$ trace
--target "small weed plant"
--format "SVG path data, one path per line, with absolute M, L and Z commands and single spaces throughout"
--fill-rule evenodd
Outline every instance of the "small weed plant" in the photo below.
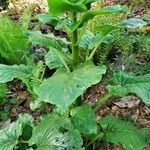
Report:
M 129 19 L 115 25 L 104 23 L 99 25 L 93 32 L 88 29 L 88 23 L 98 15 L 108 15 L 128 12 L 128 7 L 119 5 L 109 6 L 103 8 L 91 9 L 91 4 L 97 0 L 48 0 L 49 14 L 39 14 L 35 16 L 40 22 L 50 24 L 66 32 L 68 36 L 69 40 L 60 37 L 56 37 L 52 34 L 43 34 L 39 31 L 28 31 L 28 25 L 31 15 L 27 10 L 17 24 L 13 22 L 7 17 L 0 17 L 0 55 L 6 63 L 0 65 L 0 83 L 3 84 L 17 78 L 21 80 L 26 85 L 34 100 L 30 105 L 33 110 L 40 107 L 45 103 L 53 104 L 55 107 L 51 113 L 41 117 L 41 121 L 37 124 L 34 124 L 33 117 L 28 114 L 20 115 L 17 121 L 0 130 L 0 150 L 80 150 L 89 149 L 92 144 L 96 142 L 104 141 L 116 144 L 121 144 L 126 150 L 141 150 L 149 143 L 149 128 L 142 131 L 134 126 L 131 122 L 127 122 L 113 116 L 107 116 L 97 120 L 94 111 L 102 102 L 107 100 L 112 96 L 124 96 L 130 93 L 134 93 L 142 99 L 145 104 L 150 104 L 150 75 L 136 76 L 134 74 L 121 71 L 114 73 L 107 86 L 108 90 L 108 94 L 92 106 L 84 103 L 81 98 L 86 89 L 95 84 L 99 83 L 106 72 L 107 67 L 103 65 L 96 66 L 93 62 L 93 57 L 103 41 L 105 41 L 113 30 L 128 28 L 137 28 L 146 25 L 145 21 L 138 19 Z M 29 54 L 29 43 L 42 45 L 49 49 L 45 57 L 44 61 L 40 61 L 35 64 Z M 56 70 L 52 76 L 45 78 L 45 67 Z

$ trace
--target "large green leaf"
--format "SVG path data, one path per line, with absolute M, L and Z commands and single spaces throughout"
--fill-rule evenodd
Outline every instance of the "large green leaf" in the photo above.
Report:
M 15 78 L 21 79 L 25 79 L 30 76 L 32 72 L 32 68 L 24 65 L 14 65 L 12 66 L 0 64 L 0 83 L 3 83 L 11 81 Z
M 101 34 L 106 35 L 112 31 L 116 29 L 120 29 L 124 27 L 117 25 L 106 24 L 102 24 L 104 25 L 100 25 L 96 27 L 95 32 L 98 33 L 103 33 Z
M 120 26 L 128 28 L 137 28 L 142 27 L 147 25 L 147 24 L 144 20 L 135 18 L 131 18 L 127 20 L 122 22 L 121 24 L 120 22 Z
M 97 15 L 103 15 L 115 13 L 122 13 L 120 12 L 126 13 L 128 10 L 127 6 L 115 5 L 111 6 L 108 6 L 103 8 L 99 10 L 91 10 L 87 11 L 83 16 L 82 15 L 79 21 L 75 27 L 74 28 L 74 29 L 80 27 L 81 27 L 87 22 L 91 19 L 92 19 Z
M 76 12 L 81 11 L 85 11 L 86 9 L 86 7 L 82 0 L 75 3 L 76 2 L 71 2 L 68 0 L 48 0 L 49 12 L 52 14 L 58 16 L 56 15 L 60 15 L 60 14 L 65 12 L 66 11 Z
M 16 64 L 26 63 L 26 61 L 24 57 L 27 53 L 28 47 L 28 40 L 16 24 L 9 19 L 10 18 L 4 17 L 0 17 L 0 56 L 6 60 L 8 62 L 12 64 L 18 63 Z
M 72 117 L 71 118 L 72 123 L 76 129 L 77 129 L 81 132 L 79 133 L 88 134 L 96 134 L 97 132 L 97 126 L 96 117 L 93 111 L 89 105 L 82 105 L 84 106 L 80 106 L 72 109 L 70 113 Z
M 52 16 L 49 14 L 43 13 L 39 13 L 41 14 L 36 15 L 36 18 L 40 20 L 39 21 L 46 24 L 46 23 L 51 24 L 55 27 L 61 24 L 62 24 L 62 22 L 61 18 L 53 16 Z
M 121 27 L 113 25 L 102 25 L 101 27 L 100 25 L 98 29 L 97 27 L 97 33 L 94 35 L 89 44 L 88 49 L 93 49 L 95 47 L 100 45 L 108 34 L 112 31 Z
M 19 135 L 20 137 L 20 131 L 21 133 L 19 126 L 18 128 L 18 124 L 14 123 L 11 124 L 11 125 L 6 128 L 2 130 L 0 130 L 0 135 L 1 133 L 0 140 L 0 149 L 3 150 L 13 150 L 14 146 L 16 145 L 18 141 L 17 142 Z
M 105 137 L 104 135 L 103 140 L 116 144 L 121 144 L 127 150 L 143 150 L 143 149 L 147 144 L 146 139 L 147 139 L 146 135 L 145 135 L 131 123 L 123 121 L 113 116 L 107 116 L 101 119 L 100 120 L 100 124 L 103 130 L 104 132 L 105 130 Z
M 91 50 L 98 45 L 104 41 L 106 36 L 112 31 L 116 29 L 118 29 L 122 27 L 115 25 L 117 26 L 113 25 L 105 24 L 100 26 L 96 29 L 96 33 L 95 35 L 91 32 L 88 30 L 86 30 L 86 31 L 83 35 L 80 42 L 79 46 L 84 49 L 87 50 Z
M 93 49 L 96 47 L 97 47 L 101 44 L 103 40 L 106 35 L 103 35 L 102 33 L 98 33 L 95 35 L 94 36 L 91 40 L 89 44 L 89 45 L 88 49 L 92 50 Z
M 35 32 L 29 32 L 29 38 L 31 43 L 33 44 L 37 44 L 42 45 L 49 48 L 50 47 L 55 48 L 57 50 L 64 50 L 64 51 L 66 50 L 68 45 L 69 45 L 69 42 L 65 41 L 67 40 L 63 38 L 60 38 L 56 37 L 52 34 L 45 35 L 40 32 L 36 31 L 38 32 L 33 31 Z
M 37 148 L 36 150 L 83 150 L 82 145 L 83 143 L 79 133 L 77 130 L 72 129 L 72 127 L 71 123 L 69 119 L 65 117 L 59 117 L 59 116 L 55 114 L 51 114 L 49 115 L 44 117 L 38 126 L 35 127 L 33 131 L 33 135 L 31 139 L 29 141 L 30 145 L 32 145 L 36 144 Z
M 59 51 L 55 50 L 57 49 L 50 48 L 49 52 L 45 55 L 45 62 L 46 64 L 50 69 L 57 68 L 64 66 L 63 61 L 68 62 L 68 63 L 71 62 L 71 58 L 70 60 L 66 53 Z
M 120 96 L 124 96 L 130 93 L 134 93 L 138 95 L 138 96 L 142 98 L 142 99 L 146 104 L 150 104 L 150 74 L 145 75 L 141 76 L 136 76 L 130 73 L 128 74 L 129 73 L 125 73 L 121 71 L 119 72 L 114 74 L 114 76 L 112 80 L 113 80 L 113 84 L 107 86 L 110 93 L 112 93 L 114 95 Z
M 62 67 L 63 65 L 63 64 L 59 57 L 57 53 L 54 49 L 52 49 L 46 54 L 45 58 L 45 62 L 46 64 L 50 69 Z
M 13 123 L 12 123 L 3 129 L 0 130 L 0 149 L 3 150 L 13 150 L 14 146 L 17 145 L 19 137 L 20 136 L 22 135 L 23 128 L 25 124 L 29 124 L 29 125 L 33 126 L 33 120 L 32 116 L 25 114 L 24 115 L 20 115 L 18 121 Z
M 106 70 L 105 66 L 96 66 L 91 63 L 87 62 L 87 63 L 79 65 L 74 71 L 70 73 L 65 70 L 59 70 L 50 78 L 40 85 L 40 87 L 35 90 L 35 91 L 39 97 L 39 100 L 42 101 L 51 103 L 56 105 L 61 111 L 62 112 L 66 111 L 68 108 L 76 99 L 78 97 L 89 87 L 94 84 L 98 83 L 101 79 L 103 73 L 104 74 Z

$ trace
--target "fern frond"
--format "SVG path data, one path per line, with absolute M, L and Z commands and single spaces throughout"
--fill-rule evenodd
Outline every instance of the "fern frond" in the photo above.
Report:
M 0 17 L 0 56 L 5 59 L 8 63 L 13 64 L 18 64 L 25 63 L 26 61 L 24 57 L 27 52 L 28 46 L 28 40 L 25 36 L 21 31 L 17 25 L 7 17 Z
M 28 31 L 29 23 L 31 19 L 32 12 L 35 6 L 36 5 L 32 4 L 30 5 L 23 11 L 22 15 L 19 20 L 18 24 L 19 24 L 21 30 L 24 32 Z
M 44 65 L 42 61 L 41 61 L 37 63 L 32 72 L 32 74 L 30 78 L 30 86 L 35 87 L 39 85 L 41 81 L 41 77 L 43 73 L 44 69 Z
M 36 65 L 32 66 L 33 69 L 29 77 L 25 80 L 22 81 L 26 84 L 28 90 L 32 95 L 35 99 L 36 95 L 34 92 L 34 88 L 40 85 L 41 83 L 42 77 L 45 69 L 42 61 L 38 62 Z

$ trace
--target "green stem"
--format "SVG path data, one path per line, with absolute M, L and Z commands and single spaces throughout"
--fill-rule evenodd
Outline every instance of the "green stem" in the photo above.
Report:
M 87 60 L 91 60 L 93 57 L 96 51 L 99 47 L 103 39 L 101 39 L 97 45 L 95 47 L 91 53 Z
M 87 148 L 93 144 L 93 143 L 99 139 L 103 139 L 101 138 L 106 134 L 103 133 L 98 134 L 90 143 L 87 143 L 89 144 L 85 147 Z
M 95 33 L 95 21 L 96 17 L 94 17 L 92 21 L 92 25 L 91 30 L 92 28 L 92 33 Z
M 42 83 L 45 73 L 46 68 L 46 64 L 45 66 L 44 64 L 42 72 L 40 79 L 41 84 Z
M 79 30 L 75 29 L 72 34 L 71 40 L 72 46 L 72 56 L 73 64 L 76 66 L 79 62 L 79 51 L 77 41 L 78 43 L 78 31 Z M 72 19 L 73 23 L 76 23 L 77 21 L 77 14 L 78 13 L 74 12 L 72 14 Z
M 109 93 L 102 98 L 97 101 L 93 106 L 94 110 L 96 111 L 102 104 L 106 103 L 106 101 L 113 95 Z

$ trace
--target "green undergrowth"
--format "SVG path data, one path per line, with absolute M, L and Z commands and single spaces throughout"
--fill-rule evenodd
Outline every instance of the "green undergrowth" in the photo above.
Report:
M 38 24 L 48 24 L 61 31 L 66 32 L 68 39 L 57 36 L 53 34 L 44 34 L 34 28 L 33 30 L 29 30 L 29 25 L 32 14 L 33 7 L 27 8 L 18 22 L 13 22 L 8 16 L 0 17 L 0 56 L 4 58 L 0 65 L 0 84 L 4 84 L 17 79 L 21 80 L 26 87 L 32 98 L 30 102 L 30 107 L 32 111 L 42 108 L 46 104 L 51 104 L 53 107 L 52 112 L 40 117 L 40 121 L 35 125 L 34 118 L 29 114 L 20 114 L 17 120 L 6 126 L 1 128 L 0 133 L 0 149 L 5 150 L 80 150 L 89 149 L 95 143 L 103 141 L 116 144 L 121 144 L 126 150 L 143 150 L 149 143 L 149 128 L 138 129 L 134 123 L 123 120 L 115 116 L 106 116 L 98 119 L 95 113 L 96 108 L 100 106 L 104 100 L 108 100 L 111 96 L 117 96 L 122 97 L 132 93 L 139 97 L 146 105 L 150 105 L 150 74 L 145 72 L 140 74 L 127 71 L 121 68 L 113 70 L 113 75 L 109 71 L 109 59 L 107 63 L 107 57 L 112 47 L 110 43 L 113 38 L 119 43 L 122 50 L 120 49 L 122 53 L 131 51 L 134 55 L 134 50 L 131 49 L 127 50 L 128 46 L 124 47 L 120 40 L 121 35 L 114 35 L 114 33 L 122 34 L 123 30 L 138 29 L 147 25 L 144 20 L 135 18 L 125 19 L 122 20 L 122 16 L 117 20 L 114 19 L 113 23 L 105 20 L 95 26 L 95 20 L 96 16 L 104 16 L 110 19 L 116 15 L 121 14 L 127 14 L 129 11 L 127 5 L 113 5 L 95 9 L 91 9 L 90 4 L 98 0 L 80 0 L 76 1 L 68 0 L 48 0 L 49 14 L 42 13 L 32 17 L 40 22 Z M 81 97 L 88 88 L 100 82 L 102 79 L 106 85 L 108 92 L 103 98 L 99 100 L 93 105 L 86 104 Z M 30 54 L 30 44 L 44 46 L 48 51 L 43 60 L 36 62 Z M 100 62 L 96 63 L 95 55 L 99 52 Z M 6 94 L 5 90 L 1 86 L 3 100 Z M 141 45 L 143 39 L 139 35 L 138 41 Z M 47 68 L 54 73 L 46 75 Z M 110 74 L 106 83 L 104 76 Z M 90 22 L 94 22 L 94 26 L 90 27 Z M 133 45 L 133 42 L 127 44 Z M 106 52 L 101 53 L 104 49 Z M 106 49 L 102 46 L 106 45 Z

